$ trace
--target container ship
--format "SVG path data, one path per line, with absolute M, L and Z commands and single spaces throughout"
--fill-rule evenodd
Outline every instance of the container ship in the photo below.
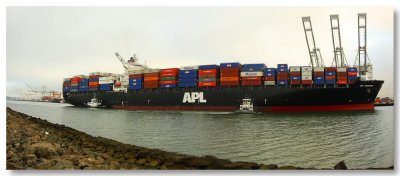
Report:
M 370 80 L 365 76 L 370 65 L 365 64 L 351 67 L 341 64 L 330 67 L 325 67 L 320 65 L 302 66 L 290 66 L 286 64 L 278 64 L 274 66 L 268 66 L 263 63 L 243 64 L 237 62 L 203 65 L 158 69 L 139 64 L 135 55 L 126 61 L 116 52 L 117 58 L 121 61 L 125 70 L 125 74 L 117 74 L 98 72 L 93 72 L 88 75 L 77 75 L 70 78 L 65 78 L 63 82 L 63 96 L 66 102 L 76 106 L 87 106 L 94 98 L 99 100 L 101 106 L 117 109 L 130 110 L 168 110 L 191 111 L 221 111 L 228 112 L 237 111 L 244 100 L 250 100 L 255 112 L 292 112 L 315 111 L 362 110 L 373 110 L 375 100 L 383 84 L 382 80 Z M 314 49 L 308 44 L 311 58 L 315 57 Z M 365 47 L 360 46 L 359 55 L 365 52 Z M 310 61 L 319 61 L 314 59 Z

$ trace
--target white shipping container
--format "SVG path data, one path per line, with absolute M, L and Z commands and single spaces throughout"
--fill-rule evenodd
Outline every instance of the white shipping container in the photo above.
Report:
M 302 69 L 300 70 L 305 71 L 312 71 L 312 67 L 310 66 L 304 66 L 300 68 Z
M 62 80 L 66 81 L 70 81 L 70 78 L 65 78 Z
M 99 81 L 106 80 L 113 80 L 109 77 L 99 77 Z
M 129 74 L 143 74 L 144 72 L 144 70 L 138 70 L 134 71 L 128 71 Z
M 303 80 L 312 80 L 312 76 L 304 76 L 303 74 L 302 79 Z
M 144 73 L 150 73 L 159 72 L 159 69 L 158 68 L 155 68 L 151 69 L 146 69 L 145 68 Z
M 264 85 L 275 85 L 275 81 L 264 81 Z
M 128 66 L 127 71 L 143 71 L 146 69 L 143 67 L 129 67 Z
M 312 72 L 307 72 L 309 71 L 305 72 L 301 72 L 301 75 L 304 76 L 311 76 L 312 74 Z
M 108 80 L 100 81 L 99 79 L 99 84 L 112 84 L 115 82 L 112 80 Z
M 298 72 L 296 71 L 301 71 L 301 67 L 299 66 L 292 66 L 289 68 L 290 72 L 294 72 L 294 71 Z
M 200 67 L 198 65 L 194 65 L 192 66 L 184 66 L 180 67 L 180 70 L 196 70 Z
M 96 75 L 101 75 L 101 73 L 99 72 L 92 72 L 88 74 L 91 76 Z
M 315 67 L 313 68 L 314 72 L 324 72 L 325 67 Z
M 347 67 L 337 67 L 337 72 L 347 72 Z
M 246 77 L 259 76 L 263 76 L 263 72 L 241 72 L 240 75 L 242 77 Z

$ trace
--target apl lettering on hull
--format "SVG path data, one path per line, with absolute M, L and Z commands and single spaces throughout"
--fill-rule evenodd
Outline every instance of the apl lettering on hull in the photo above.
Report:
M 186 103 L 195 103 L 197 99 L 199 103 L 206 103 L 207 101 L 208 100 L 204 99 L 204 95 L 203 92 L 185 92 L 183 97 L 183 101 L 181 102 Z

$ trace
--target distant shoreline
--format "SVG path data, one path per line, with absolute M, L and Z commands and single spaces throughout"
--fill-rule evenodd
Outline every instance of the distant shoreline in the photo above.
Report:
M 7 107 L 7 170 L 40 169 L 38 170 L 58 169 L 111 170 L 128 169 L 132 170 L 147 169 L 187 170 L 198 169 L 237 169 L 241 170 L 246 169 L 277 169 L 281 170 L 294 169 L 316 169 L 314 168 L 304 168 L 292 166 L 278 166 L 274 164 L 260 164 L 252 162 L 234 162 L 209 155 L 198 157 L 142 147 L 123 143 L 113 140 L 100 137 L 94 137 L 66 126 L 57 124 L 53 124 L 44 120 L 15 111 Z M 347 169 L 345 162 L 339 162 L 335 167 L 325 169 Z M 368 168 L 371 169 L 378 169 L 393 170 L 393 166 L 386 168 Z

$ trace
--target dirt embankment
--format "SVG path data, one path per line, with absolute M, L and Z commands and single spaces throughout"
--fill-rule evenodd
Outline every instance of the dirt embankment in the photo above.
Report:
M 111 169 L 305 169 L 300 167 L 288 166 L 283 166 L 279 167 L 274 164 L 259 164 L 252 162 L 232 162 L 228 160 L 217 158 L 209 155 L 198 157 L 169 152 L 126 144 L 113 140 L 100 137 L 94 137 L 63 125 L 53 124 L 41 119 L 29 116 L 25 114 L 17 112 L 7 107 L 7 140 L 6 144 L 7 156 L 7 169 Z M 339 164 L 334 169 L 346 169 L 345 163 Z

